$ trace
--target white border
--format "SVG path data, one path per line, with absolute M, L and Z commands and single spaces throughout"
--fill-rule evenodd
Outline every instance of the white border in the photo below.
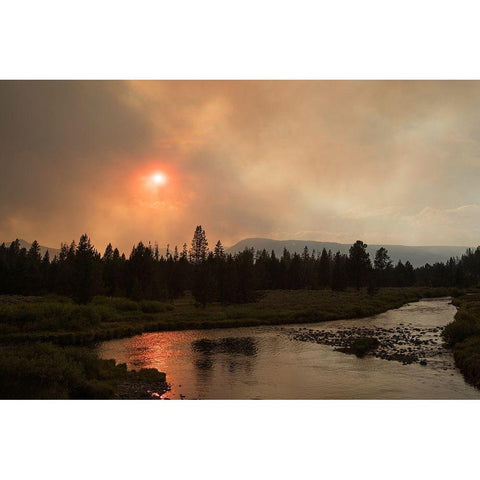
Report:
M 391 1 L 379 0 L 294 1 L 246 0 L 239 2 L 227 2 L 223 0 L 184 0 L 176 2 L 160 0 L 114 1 L 87 0 L 73 4 L 61 0 L 2 2 L 1 11 L 0 43 L 1 47 L 0 78 L 29 79 L 49 78 L 66 79 L 397 79 L 479 79 L 478 51 L 478 2 L 467 0 L 448 1 L 414 0 Z
M 25 479 L 31 476 L 50 479 L 125 478 L 198 478 L 202 479 L 325 478 L 387 479 L 424 478 L 473 478 L 478 467 L 476 433 L 480 426 L 477 401 L 261 401 L 253 402 L 231 401 L 187 401 L 155 402 L 143 401 L 92 402 L 32 401 L 28 402 L 2 402 L 1 417 L 2 431 L 1 442 L 3 479 Z
M 478 9 L 474 1 L 312 1 L 155 1 L 85 1 L 77 3 L 45 0 L 1 3 L 0 53 L 0 78 L 19 79 L 108 79 L 413 79 L 480 79 Z M 470 401 L 377 401 L 335 402 L 303 401 L 221 402 L 0 402 L 2 477 L 10 480 L 30 477 L 56 479 L 175 477 L 180 478 L 371 478 L 471 478 L 477 471 L 478 402 Z

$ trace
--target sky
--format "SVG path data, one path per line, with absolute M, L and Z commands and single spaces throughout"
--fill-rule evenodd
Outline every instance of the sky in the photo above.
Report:
M 480 245 L 480 81 L 27 81 L 0 81 L 0 242 L 20 238 L 52 247 L 77 239 L 86 232 L 101 252 L 109 241 L 127 254 L 136 242 L 158 242 L 160 246 L 190 243 L 196 224 L 204 226 L 211 248 L 219 238 L 226 247 L 246 237 L 332 241 L 351 243 L 358 239 L 374 244 L 437 245 Z

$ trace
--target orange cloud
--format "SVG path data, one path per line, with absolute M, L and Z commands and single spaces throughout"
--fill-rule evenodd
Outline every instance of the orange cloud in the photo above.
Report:
M 176 244 L 188 242 L 197 223 L 204 226 L 212 244 L 220 237 L 226 245 L 247 236 L 276 236 L 320 240 L 353 241 L 361 237 L 368 243 L 458 243 L 469 245 L 478 243 L 477 208 L 462 210 L 467 205 L 479 205 L 480 82 L 336 81 L 188 81 L 142 82 L 0 82 L 0 133 L 2 174 L 0 178 L 0 238 L 7 241 L 17 236 L 55 246 L 87 231 L 100 249 L 109 241 L 128 251 L 139 240 Z M 162 188 L 146 187 L 145 179 L 159 170 L 169 178 Z

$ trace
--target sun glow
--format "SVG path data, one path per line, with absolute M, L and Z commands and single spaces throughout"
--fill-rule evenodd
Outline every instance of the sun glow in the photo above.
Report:
M 179 176 L 177 171 L 167 162 L 150 162 L 145 162 L 141 167 L 136 166 L 136 170 L 126 174 L 128 188 L 130 195 L 144 206 L 145 205 L 156 208 L 160 205 L 172 207 L 185 199 L 185 193 L 180 191 L 179 184 Z
M 165 174 L 161 172 L 157 172 L 151 175 L 151 180 L 153 184 L 158 186 L 163 185 L 167 182 L 167 178 Z

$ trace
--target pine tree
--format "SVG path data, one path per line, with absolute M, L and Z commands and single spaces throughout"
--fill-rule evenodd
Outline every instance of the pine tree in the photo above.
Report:
M 218 287 L 216 282 L 215 259 L 212 252 L 210 252 L 206 260 L 194 265 L 194 272 L 192 289 L 192 293 L 196 301 L 202 306 L 203 306 L 218 299 Z
M 367 283 L 368 276 L 371 269 L 371 265 L 369 253 L 366 251 L 367 245 L 358 239 L 349 249 L 348 266 L 349 276 L 352 283 L 358 290 Z
M 25 281 L 25 292 L 30 295 L 37 295 L 41 293 L 43 284 L 41 261 L 42 263 L 40 248 L 38 243 L 35 239 L 27 253 L 26 258 Z
M 331 260 L 325 248 L 323 248 L 320 258 L 318 267 L 319 271 L 318 278 L 320 287 L 324 288 L 328 286 L 330 282 L 331 270 Z
M 333 290 L 344 290 L 347 286 L 346 258 L 346 257 L 339 252 L 337 252 L 334 257 L 333 262 L 331 285 Z
M 99 294 L 100 280 L 99 276 L 100 272 L 99 264 L 100 260 L 100 256 L 97 252 L 92 244 L 90 239 L 87 234 L 81 236 L 78 246 L 75 251 L 74 262 L 73 284 L 74 286 L 73 295 L 77 303 L 89 303 L 98 292 Z
M 220 240 L 218 240 L 215 246 L 214 253 L 214 257 L 217 259 L 224 259 L 225 257 L 225 253 L 224 248 Z
M 111 243 L 109 243 L 106 248 L 103 256 L 103 260 L 105 261 L 109 261 L 113 260 L 113 248 Z
M 191 244 L 191 248 L 189 254 L 190 262 L 194 264 L 199 264 L 205 262 L 207 258 L 208 252 L 208 243 L 205 232 L 199 224 L 196 228 Z
M 382 247 L 376 251 L 374 262 L 375 275 L 375 279 L 377 286 L 383 286 L 388 285 L 389 279 L 389 274 L 392 269 L 392 262 L 388 254 L 388 250 Z
M 48 250 L 47 250 L 42 260 L 41 270 L 42 274 L 42 282 L 44 291 L 51 292 L 53 287 L 51 279 L 52 278 L 51 273 L 51 268 L 50 255 Z
M 35 240 L 34 240 L 31 245 L 30 249 L 28 251 L 27 256 L 32 260 L 36 261 L 40 261 L 41 259 L 41 254 L 40 247 L 37 241 Z
M 409 261 L 406 261 L 405 266 L 405 285 L 408 286 L 413 286 L 415 282 L 415 273 L 413 267 Z M 446 274 L 440 283 L 440 285 L 444 286 L 449 284 L 449 280 Z

